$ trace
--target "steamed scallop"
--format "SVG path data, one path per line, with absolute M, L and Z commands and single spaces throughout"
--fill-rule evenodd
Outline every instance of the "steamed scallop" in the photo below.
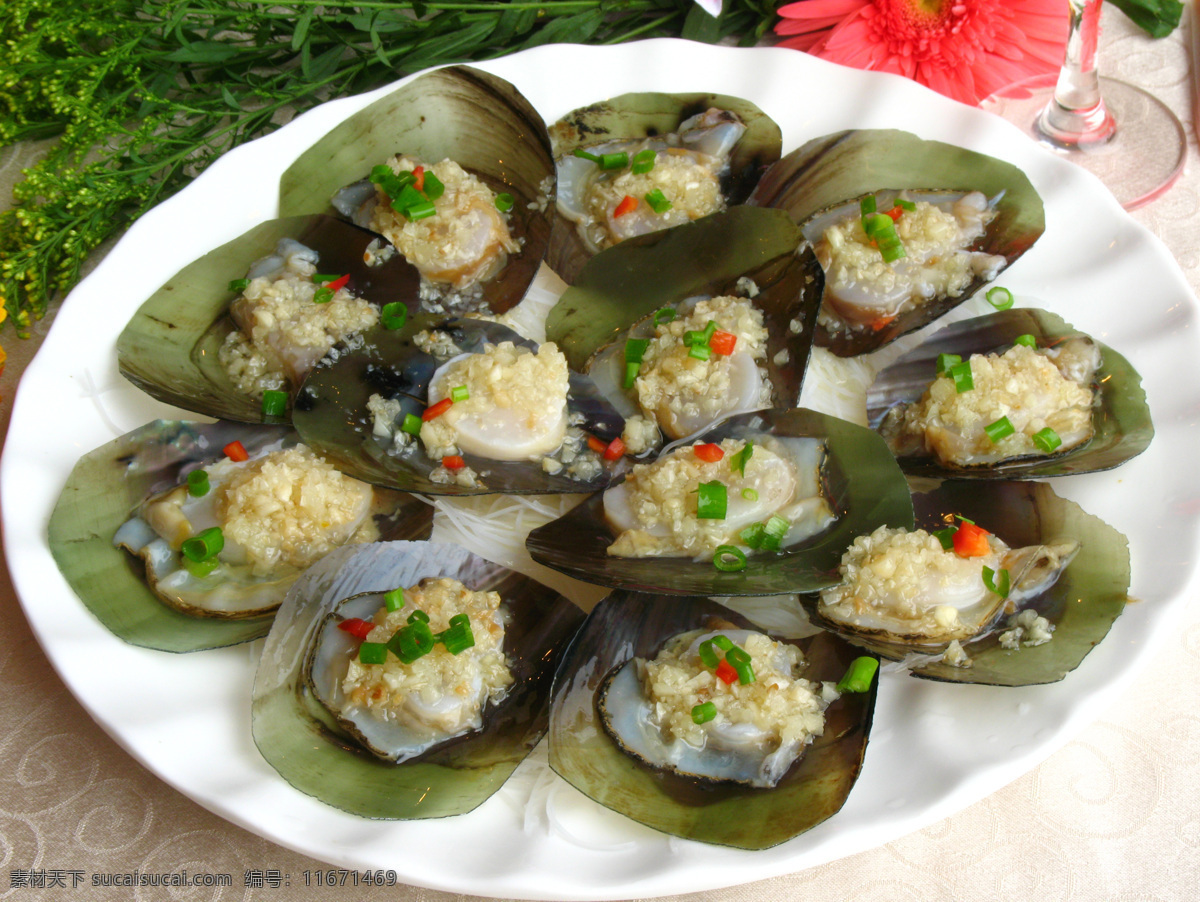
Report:
M 967 641 L 996 624 L 1004 612 L 1013 612 L 1027 600 L 1051 587 L 1079 550 L 1079 542 L 1068 540 L 1021 548 L 1009 548 L 1003 541 L 970 523 L 962 523 L 948 549 L 940 537 L 921 529 L 910 531 L 881 527 L 871 534 L 857 538 L 844 555 L 839 570 L 843 583 L 822 591 L 818 611 L 823 618 L 852 631 L 890 641 L 921 646 L 943 646 L 950 641 Z M 957 539 L 964 531 L 971 533 L 973 544 Z
M 241 393 L 260 397 L 265 390 L 282 390 L 297 387 L 314 364 L 338 342 L 345 341 L 378 323 L 380 308 L 350 291 L 342 274 L 318 274 L 320 253 L 289 237 L 280 240 L 274 253 L 255 262 L 248 271 L 240 295 L 230 304 L 229 315 L 241 330 L 229 332 L 219 350 L 219 361 Z
M 734 628 L 686 632 L 669 639 L 653 659 L 633 658 L 606 678 L 596 702 L 605 730 L 624 751 L 651 767 L 707 781 L 736 783 L 759 788 L 773 788 L 825 727 L 824 711 L 839 694 L 831 683 L 817 684 L 800 676 L 806 663 L 799 648 L 755 631 Z M 727 682 L 718 670 L 717 657 L 724 663 L 730 647 L 745 653 L 740 674 Z M 711 656 L 707 663 L 701 657 L 702 649 Z
M 580 147 L 558 159 L 558 210 L 575 225 L 587 249 L 593 253 L 632 237 L 674 226 L 726 209 L 721 180 L 729 168 L 730 153 L 747 129 L 737 113 L 712 107 L 682 122 L 676 132 L 635 140 L 612 140 Z
M 113 541 L 145 560 L 147 579 L 157 595 L 169 605 L 195 616 L 233 618 L 259 616 L 278 606 L 292 581 L 308 566 L 337 546 L 376 541 L 380 533 L 371 517 L 374 494 L 370 486 L 342 474 L 303 445 L 287 447 L 277 444 L 246 460 L 222 459 L 206 467 L 202 490 L 185 483 L 151 498 L 117 531 Z M 194 552 L 184 544 L 203 537 L 210 550 Z
M 652 463 L 636 465 L 624 481 L 608 489 L 603 496 L 604 517 L 616 535 L 607 554 L 620 557 L 683 556 L 709 560 L 720 546 L 733 546 L 750 551 L 764 547 L 764 540 L 776 550 L 800 543 L 825 530 L 837 518 L 822 491 L 821 468 L 825 453 L 823 443 L 816 439 L 757 436 L 682 446 Z
M 376 595 L 347 599 L 320 625 L 307 665 L 308 678 L 318 699 L 337 716 L 339 722 L 377 756 L 396 762 L 408 761 L 443 743 L 482 728 L 486 711 L 507 696 L 515 677 L 503 651 L 507 614 L 498 591 L 475 591 L 453 577 L 431 577 L 401 589 L 403 604 L 393 610 Z M 454 639 L 432 639 L 428 650 L 409 651 L 402 640 L 406 629 L 413 629 L 414 618 L 422 618 L 433 637 L 454 634 Z M 381 660 L 364 661 L 359 649 L 366 643 L 383 646 Z M 348 622 L 363 623 L 364 636 L 358 640 L 344 629 Z

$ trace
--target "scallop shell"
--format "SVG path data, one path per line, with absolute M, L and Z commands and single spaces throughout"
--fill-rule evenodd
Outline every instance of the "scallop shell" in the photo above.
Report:
M 371 169 L 401 151 L 431 163 L 449 158 L 482 179 L 495 191 L 512 194 L 515 202 L 509 214 L 512 233 L 523 242 L 522 251 L 509 257 L 506 267 L 481 286 L 483 302 L 496 314 L 517 305 L 534 279 L 549 244 L 551 230 L 549 208 L 553 206 L 555 168 L 545 124 L 535 109 L 513 85 L 494 75 L 464 66 L 452 66 L 429 72 L 396 89 L 338 124 L 291 164 L 281 178 L 279 206 L 281 216 L 333 212 L 330 199 L 346 184 L 366 178 Z
M 855 537 L 883 525 L 907 528 L 911 523 L 911 502 L 908 486 L 881 438 L 869 429 L 806 409 L 775 409 L 731 417 L 694 438 L 715 443 L 726 437 L 747 438 L 766 433 L 779 437 L 817 437 L 825 440 L 827 457 L 823 473 L 827 496 L 839 518 L 829 529 L 810 540 L 775 553 L 747 555 L 747 568 L 732 573 L 719 570 L 709 561 L 696 561 L 686 558 L 630 558 L 609 556 L 606 550 L 615 538 L 604 517 L 602 496 L 595 495 L 557 520 L 531 531 L 525 544 L 534 560 L 583 581 L 636 591 L 680 595 L 729 596 L 787 594 L 813 591 L 838 583 L 837 566 L 845 549 Z
M 1017 167 L 983 154 L 895 130 L 849 130 L 814 139 L 781 159 L 765 174 L 749 200 L 750 204 L 783 209 L 805 230 L 805 238 L 812 243 L 819 235 L 810 233 L 809 225 L 841 207 L 856 210 L 860 199 L 869 194 L 910 189 L 942 193 L 980 191 L 994 201 L 997 217 L 989 224 L 987 234 L 973 249 L 1005 257 L 1009 266 L 1029 249 L 1045 230 L 1043 203 L 1027 177 Z M 978 277 L 960 296 L 927 303 L 905 312 L 876 332 L 829 332 L 823 327 L 816 332 L 816 343 L 844 358 L 870 352 L 913 330 L 919 329 L 970 298 L 984 283 Z
M 1025 686 L 1059 681 L 1078 666 L 1090 650 L 1102 640 L 1129 601 L 1130 565 L 1127 539 L 1116 530 L 1074 503 L 1057 496 L 1047 484 L 1032 482 L 989 482 L 947 480 L 932 491 L 913 494 L 916 527 L 932 530 L 947 526 L 955 516 L 967 517 L 994 534 L 1012 548 L 1075 541 L 1081 548 L 1053 585 L 1023 606 L 1048 619 L 1055 629 L 1052 640 L 1042 645 L 1011 650 L 1000 647 L 998 638 L 1007 621 L 978 638 L 961 644 L 973 663 L 963 668 L 940 661 L 940 655 L 912 656 L 911 646 L 858 635 L 819 616 L 816 595 L 799 596 L 815 623 L 875 655 L 893 660 L 904 660 L 914 675 L 940 681 L 1005 686 Z
M 633 657 L 650 658 L 673 635 L 708 627 L 714 620 L 744 628 L 755 628 L 736 613 L 706 599 L 656 596 L 620 591 L 601 602 L 589 616 L 570 647 L 555 676 L 549 734 L 550 765 L 560 776 L 598 803 L 659 831 L 689 839 L 750 850 L 769 848 L 811 829 L 840 810 L 858 775 L 871 726 L 877 683 L 866 694 L 845 694 L 827 708 L 824 734 L 816 739 L 773 789 L 757 789 L 731 784 L 700 783 L 688 777 L 648 767 L 624 753 L 605 731 L 597 710 L 596 698 L 607 676 Z M 839 680 L 858 653 L 849 645 L 828 632 L 793 642 L 801 647 L 808 664 L 804 677 L 817 682 Z
M 421 448 L 400 456 L 386 454 L 386 445 L 372 437 L 367 402 L 373 393 L 399 397 L 407 412 L 418 414 L 425 408 L 429 384 L 439 361 L 417 347 L 412 337 L 430 329 L 446 332 L 462 351 L 479 351 L 485 343 L 510 342 L 535 349 L 537 345 L 504 326 L 484 320 L 423 315 L 410 317 L 402 330 L 390 331 L 381 327 L 365 333 L 362 347 L 330 355 L 315 368 L 299 392 L 292 420 L 304 441 L 349 475 L 379 485 L 404 490 L 446 495 L 572 493 L 593 491 L 608 484 L 607 470 L 587 481 L 545 472 L 540 461 L 499 461 L 463 454 L 467 464 L 480 474 L 479 485 L 470 487 L 434 482 L 429 476 L 441 463 L 428 458 Z M 572 372 L 568 396 L 569 412 L 582 416 L 582 428 L 607 442 L 621 434 L 623 420 L 586 377 Z
M 728 206 L 744 203 L 766 168 L 779 159 L 781 151 L 780 127 L 755 105 L 743 99 L 724 95 L 701 93 L 677 94 L 651 93 L 632 93 L 601 101 L 572 111 L 549 128 L 555 159 L 572 154 L 574 150 L 613 140 L 639 141 L 645 138 L 676 132 L 681 124 L 691 117 L 712 107 L 736 113 L 748 128 L 731 152 L 729 171 L 722 181 L 722 189 Z M 556 212 L 547 263 L 567 284 L 573 284 L 592 254 L 579 236 L 574 223 Z
M 266 761 L 293 787 L 326 803 L 361 817 L 392 819 L 443 817 L 469 812 L 495 792 L 537 743 L 547 727 L 550 684 L 555 663 L 582 621 L 583 612 L 550 589 L 455 546 L 422 542 L 395 542 L 337 550 L 309 569 L 289 594 L 266 641 L 254 682 L 251 723 L 254 741 Z M 483 727 L 400 765 L 384 761 L 360 746 L 316 698 L 305 671 L 310 645 L 326 614 L 348 598 L 414 584 L 429 576 L 453 576 L 474 589 L 495 589 L 507 600 L 511 618 L 504 645 L 517 681 L 506 697 L 486 713 Z
M 229 282 L 242 278 L 254 262 L 274 253 L 280 239 L 290 238 L 318 252 L 321 271 L 351 274 L 350 289 L 357 295 L 379 304 L 416 298 L 420 281 L 415 269 L 397 255 L 375 267 L 363 261 L 367 246 L 377 238 L 369 232 L 329 216 L 301 216 L 269 221 L 199 258 L 172 277 L 140 307 L 117 339 L 117 357 L 121 374 L 156 399 L 198 414 L 246 423 L 279 422 L 263 415 L 261 399 L 240 393 L 218 360 L 217 352 L 227 335 L 238 328 L 226 312 L 235 294 L 229 290 Z
M 226 423 L 202 424 L 157 420 L 85 454 L 75 465 L 53 511 L 48 528 L 49 545 L 58 567 L 83 604 L 113 633 L 130 644 L 171 652 L 189 652 L 237 644 L 266 635 L 271 626 L 272 614 L 236 619 L 217 619 L 191 616 L 164 603 L 148 586 L 141 568 L 126 552 L 113 545 L 113 535 L 147 497 L 179 484 L 186 472 L 219 455 L 225 444 L 237 440 L 250 452 L 290 437 L 287 428 Z M 432 508 L 411 496 L 398 496 L 390 527 L 384 527 L 385 538 L 424 537 L 431 531 Z
M 1095 433 L 1090 441 L 1067 452 L 1040 458 L 1021 458 L 989 466 L 961 467 L 943 464 L 927 454 L 899 457 L 899 464 L 907 474 L 933 477 L 984 479 L 1039 478 L 1113 469 L 1147 449 L 1155 433 L 1140 376 L 1122 355 L 1099 342 L 1103 361 L 1093 380 L 1098 396 L 1092 413 Z M 966 360 L 972 354 L 985 354 L 1009 349 L 1019 335 L 1034 334 L 1040 347 L 1048 347 L 1066 338 L 1084 335 L 1052 313 L 1035 308 L 1017 308 L 955 323 L 935 333 L 929 340 L 880 372 L 867 392 L 867 417 L 872 428 L 878 428 L 888 410 L 898 404 L 917 401 L 935 376 L 937 356 L 946 352 Z

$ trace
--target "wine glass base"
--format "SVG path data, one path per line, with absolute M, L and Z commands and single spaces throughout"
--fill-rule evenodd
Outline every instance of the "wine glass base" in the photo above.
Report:
M 1104 102 L 1116 123 L 1116 128 L 1109 140 L 1098 142 L 1056 140 L 1043 133 L 1037 123 L 1042 112 L 1053 99 L 1057 74 L 1034 77 L 1005 87 L 981 102 L 980 107 L 1016 124 L 1040 143 L 1099 177 L 1125 209 L 1133 210 L 1157 198 L 1171 186 L 1182 172 L 1186 156 L 1186 134 L 1182 124 L 1166 105 L 1140 88 L 1115 79 L 1100 77 L 1100 89 Z

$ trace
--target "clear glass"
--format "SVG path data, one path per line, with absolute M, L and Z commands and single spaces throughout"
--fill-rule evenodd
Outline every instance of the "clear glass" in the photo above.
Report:
M 1172 185 L 1182 171 L 1186 153 L 1186 139 L 1183 125 L 1164 103 L 1138 87 L 1099 76 L 1096 63 L 1103 0 L 1069 0 L 1069 27 L 1063 66 L 1057 76 L 1036 76 L 1003 88 L 984 100 L 980 106 L 1022 127 L 1036 139 L 1099 177 L 1126 209 L 1134 209 L 1158 197 Z

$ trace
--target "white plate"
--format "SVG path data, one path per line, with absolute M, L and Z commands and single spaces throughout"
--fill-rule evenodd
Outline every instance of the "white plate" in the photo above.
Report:
M 181 415 L 135 390 L 118 375 L 114 347 L 118 332 L 140 303 L 183 265 L 275 214 L 277 178 L 296 156 L 334 125 L 384 92 L 332 102 L 218 161 L 194 185 L 143 217 L 69 299 L 20 385 L 0 475 L 8 565 L 32 626 L 61 677 L 98 722 L 146 767 L 215 813 L 276 842 L 345 868 L 397 870 L 404 882 L 470 894 L 559 899 L 626 898 L 696 891 L 792 872 L 888 842 L 960 810 L 1027 772 L 1100 714 L 1106 693 L 1130 676 L 1169 628 L 1187 596 L 1200 511 L 1177 504 L 1174 482 L 1193 467 L 1200 380 L 1195 301 L 1173 259 L 1157 240 L 1127 216 L 1094 178 L 1038 149 L 1005 123 L 896 77 L 844 69 L 789 50 L 721 48 L 666 40 L 609 48 L 547 46 L 479 66 L 514 82 L 549 122 L 608 91 L 712 91 L 749 98 L 781 124 L 785 153 L 811 138 L 849 127 L 897 127 L 1006 159 L 1024 169 L 1046 202 L 1047 232 L 1003 278 L 1024 304 L 1045 306 L 1124 353 L 1142 373 L 1159 434 L 1147 452 L 1116 472 L 1059 479 L 1053 486 L 1130 537 L 1135 604 L 1079 669 L 1057 685 L 1019 689 L 942 685 L 893 675 L 882 679 L 876 720 L 860 781 L 840 814 L 801 837 L 767 851 L 743 852 L 670 839 L 601 809 L 546 772 L 543 753 L 526 763 L 500 793 L 469 815 L 437 821 L 386 823 L 350 817 L 291 789 L 257 754 L 248 727 L 250 691 L 257 645 L 178 657 L 135 648 L 116 640 L 87 613 L 58 574 L 45 541 L 46 524 L 63 482 L 81 454 L 156 417 Z

